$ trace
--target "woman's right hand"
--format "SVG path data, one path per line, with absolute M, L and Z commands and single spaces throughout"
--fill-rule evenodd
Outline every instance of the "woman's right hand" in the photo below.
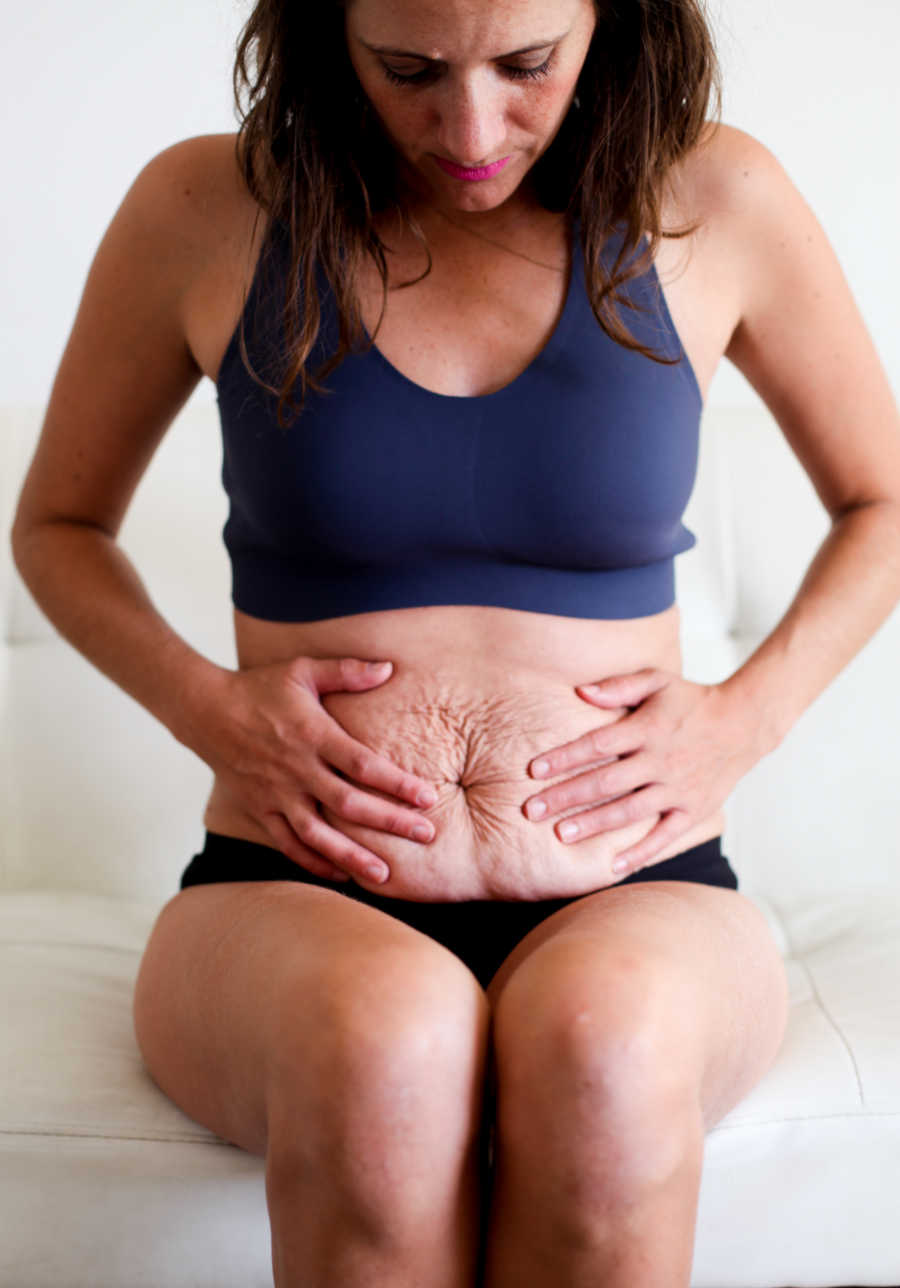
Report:
M 319 701 L 320 693 L 367 690 L 385 682 L 392 673 L 392 663 L 372 664 L 353 657 L 329 658 L 298 657 L 291 660 L 238 671 L 219 670 L 215 686 L 200 704 L 201 715 L 189 744 L 213 770 L 223 788 L 286 856 L 315 875 L 344 881 L 356 875 L 384 882 L 390 873 L 384 860 L 327 824 L 318 811 L 318 801 L 343 818 L 419 841 L 433 839 L 434 825 L 413 810 L 394 805 L 355 786 L 361 782 L 413 805 L 432 806 L 438 797 L 430 783 L 407 772 L 346 733 Z M 413 829 L 423 826 L 430 835 L 417 837 Z M 418 799 L 428 791 L 432 799 Z

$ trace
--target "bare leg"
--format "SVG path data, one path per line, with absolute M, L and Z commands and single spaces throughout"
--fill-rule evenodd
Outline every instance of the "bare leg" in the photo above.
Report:
M 497 1089 L 497 1167 L 487 1254 L 485 1288 L 689 1288 L 706 1132 L 752 1087 L 772 1064 L 786 1029 L 788 1002 L 785 968 L 763 917 L 751 902 L 736 892 L 690 883 L 663 882 L 605 891 L 568 906 L 540 926 L 515 950 L 487 991 L 494 1010 L 494 1049 Z
M 240 1146 L 264 1156 L 276 1288 L 472 1288 L 476 1274 L 479 1228 L 478 1157 L 488 1019 L 487 1000 L 471 973 L 448 951 L 393 918 L 329 890 L 273 881 L 192 887 L 176 896 L 161 913 L 142 961 L 135 997 L 135 1028 L 148 1070 L 164 1091 L 191 1116 Z
M 544 1122 L 534 1121 L 530 1144 L 524 1127 L 515 1151 L 507 1147 L 500 1152 L 494 1192 L 486 1288 L 648 1288 L 689 1288 L 693 1257 L 695 1224 L 703 1155 L 703 1131 L 699 1113 L 694 1113 L 693 1131 L 685 1123 L 681 1147 L 655 1177 L 650 1162 L 661 1156 L 652 1152 L 640 1160 L 630 1151 L 624 1119 L 616 1129 L 613 1118 L 605 1141 L 598 1138 L 596 1127 L 584 1134 L 577 1112 L 555 1115 L 554 1129 L 571 1147 L 548 1159 Z M 649 1121 L 643 1121 L 639 1138 L 646 1143 Z M 672 1142 L 673 1124 L 666 1124 L 666 1139 Z M 548 1081 L 548 1096 L 554 1096 L 558 1088 Z
M 432 997 L 420 985 L 417 998 L 375 1007 L 373 999 L 334 998 L 317 1024 L 316 1051 L 307 1053 L 304 1078 L 294 1076 L 273 1095 L 267 1159 L 267 1195 L 273 1234 L 275 1285 L 297 1287 L 472 1288 L 478 1249 L 478 1133 L 483 1065 L 473 1042 L 460 1043 L 460 1031 L 469 1031 L 478 1017 L 470 999 L 465 1017 L 447 999 L 450 991 L 436 975 Z

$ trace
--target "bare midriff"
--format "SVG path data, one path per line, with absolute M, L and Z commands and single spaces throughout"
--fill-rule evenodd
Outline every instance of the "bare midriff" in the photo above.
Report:
M 534 779 L 527 770 L 534 757 L 622 717 L 624 709 L 602 710 L 579 696 L 574 687 L 651 666 L 681 673 L 678 607 L 651 616 L 625 620 L 590 620 L 494 607 L 453 605 L 378 611 L 312 622 L 274 623 L 235 613 L 239 666 L 248 668 L 300 656 L 321 658 L 350 657 L 393 662 L 390 679 L 368 691 L 322 694 L 323 707 L 352 737 L 434 785 L 438 803 L 421 813 L 433 821 L 436 835 L 427 845 L 341 818 L 320 805 L 326 822 L 386 860 L 391 876 L 383 885 L 357 878 L 359 884 L 386 896 L 424 901 L 484 899 L 524 900 L 579 895 L 620 881 L 611 866 L 617 854 L 640 839 L 657 823 L 659 815 L 570 843 L 561 842 L 554 830 L 563 814 L 532 822 L 522 805 L 545 786 L 587 771 L 589 764 L 550 779 Z M 211 831 L 272 845 L 271 839 L 217 783 L 209 801 L 204 822 Z M 652 861 L 659 862 L 720 834 L 725 820 L 719 811 L 697 822 Z M 362 785 L 362 789 L 388 800 L 379 790 Z

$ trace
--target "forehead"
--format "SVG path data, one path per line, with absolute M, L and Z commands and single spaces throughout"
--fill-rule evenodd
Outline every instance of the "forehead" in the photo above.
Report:
M 585 11 L 593 11 L 593 0 L 353 0 L 347 7 L 347 24 L 350 31 L 366 41 L 415 51 L 436 60 L 453 61 L 476 57 L 491 57 L 524 47 L 554 40 L 572 28 Z

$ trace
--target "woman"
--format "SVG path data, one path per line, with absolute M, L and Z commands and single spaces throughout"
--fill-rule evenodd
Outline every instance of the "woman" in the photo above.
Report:
M 688 1285 L 704 1136 L 770 1068 L 785 1032 L 785 969 L 762 915 L 742 893 L 719 844 L 726 796 L 872 634 L 900 596 L 900 434 L 886 380 L 821 229 L 772 156 L 745 134 L 705 122 L 715 69 L 696 1 L 480 0 L 352 0 L 345 7 L 260 0 L 238 55 L 251 95 L 240 137 L 189 139 L 154 158 L 129 191 L 96 256 L 22 496 L 14 536 L 18 567 L 60 630 L 215 770 L 206 840 L 153 929 L 135 990 L 135 1031 L 150 1073 L 179 1106 L 226 1139 L 265 1157 L 275 1282 L 284 1285 Z M 682 679 L 671 560 L 692 541 L 679 519 L 692 483 L 701 400 L 724 353 L 748 376 L 777 417 L 834 521 L 786 618 L 725 683 L 702 686 Z M 159 617 L 114 540 L 131 495 L 165 429 L 203 374 L 217 382 L 223 424 L 239 669 L 232 673 L 199 656 Z M 481 1174 L 490 1127 L 494 1174 Z

